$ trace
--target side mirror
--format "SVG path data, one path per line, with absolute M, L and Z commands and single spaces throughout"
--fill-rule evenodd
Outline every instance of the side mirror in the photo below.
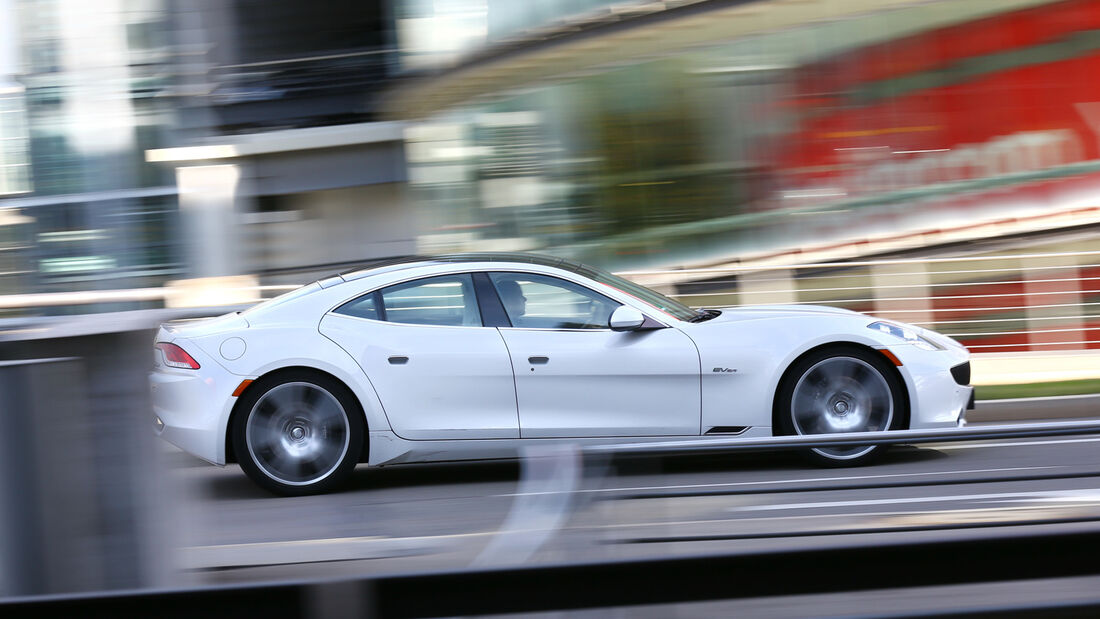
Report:
M 623 305 L 614 310 L 609 319 L 609 326 L 612 331 L 622 332 L 627 331 L 634 331 L 641 327 L 645 321 L 644 315 L 639 311 L 631 307 Z

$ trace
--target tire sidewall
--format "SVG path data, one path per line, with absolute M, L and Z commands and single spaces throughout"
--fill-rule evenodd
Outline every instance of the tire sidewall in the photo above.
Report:
M 364 420 L 360 407 L 349 389 L 337 380 L 326 375 L 306 370 L 291 370 L 270 375 L 257 380 L 242 394 L 236 406 L 230 430 L 233 447 L 239 464 L 248 477 L 258 485 L 273 493 L 285 496 L 299 496 L 328 492 L 344 484 L 357 464 L 363 448 Z M 342 460 L 332 472 L 321 480 L 305 485 L 293 485 L 280 482 L 267 475 L 254 460 L 247 444 L 246 435 L 247 422 L 256 404 L 266 393 L 284 383 L 302 382 L 311 384 L 328 392 L 339 402 L 348 424 L 348 445 Z
M 792 415 L 792 401 L 795 387 L 807 371 L 823 360 L 836 357 L 852 357 L 865 362 L 883 377 L 891 394 L 893 412 L 888 430 L 896 430 L 906 427 L 908 418 L 904 384 L 897 373 L 884 356 L 873 350 L 851 345 L 835 345 L 811 351 L 794 362 L 786 372 L 780 383 L 776 399 L 776 418 L 778 435 L 798 435 Z M 885 450 L 884 446 L 877 446 L 865 454 L 855 458 L 843 459 L 833 458 L 812 450 L 806 450 L 803 455 L 816 465 L 836 468 L 860 466 L 870 463 L 882 455 Z

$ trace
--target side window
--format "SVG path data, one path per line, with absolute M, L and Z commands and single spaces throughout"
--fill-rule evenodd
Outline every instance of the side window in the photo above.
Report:
M 607 329 L 611 313 L 621 304 L 583 286 L 558 278 L 536 274 L 503 272 L 489 274 L 513 326 L 524 328 L 569 329 Z
M 348 302 L 336 309 L 335 313 L 361 318 L 380 320 L 381 317 L 377 307 L 376 300 L 377 295 L 374 291 L 363 296 Z
M 427 278 L 383 288 L 380 293 L 385 320 L 391 322 L 427 325 L 454 326 L 482 326 L 472 279 L 468 273 Z
M 472 279 L 468 273 L 425 278 L 392 286 L 364 295 L 337 308 L 334 313 L 397 323 L 446 326 L 482 326 Z

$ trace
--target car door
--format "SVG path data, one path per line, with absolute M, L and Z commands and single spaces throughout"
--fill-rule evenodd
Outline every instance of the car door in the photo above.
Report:
M 494 272 L 489 275 L 511 325 L 500 327 L 514 366 L 521 438 L 699 435 L 700 429 L 700 362 L 696 345 L 678 329 L 667 327 L 629 332 L 612 332 L 608 327 L 609 316 L 621 303 L 575 282 L 542 274 L 515 272 Z
M 483 325 L 471 274 L 450 274 L 419 279 L 390 286 L 353 299 L 323 317 L 319 330 L 354 357 L 373 385 L 396 435 L 411 440 L 517 438 L 519 433 L 512 365 L 502 337 L 497 329 Z

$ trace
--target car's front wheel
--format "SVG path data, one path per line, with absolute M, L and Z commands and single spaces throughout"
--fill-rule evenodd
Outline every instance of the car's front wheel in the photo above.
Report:
M 346 387 L 331 377 L 306 371 L 290 371 L 256 380 L 241 397 L 231 430 L 234 449 L 242 469 L 257 484 L 274 493 L 285 495 L 303 495 L 329 491 L 346 481 L 359 459 L 363 440 L 363 420 L 353 396 Z
M 786 374 L 777 396 L 777 419 L 781 433 L 802 435 L 881 431 L 904 427 L 906 416 L 903 386 L 896 372 L 881 354 L 871 350 L 850 346 L 837 346 L 812 352 L 798 360 Z M 828 466 L 855 466 L 868 463 L 881 453 L 882 447 L 873 445 L 817 448 L 807 453 L 812 461 Z

